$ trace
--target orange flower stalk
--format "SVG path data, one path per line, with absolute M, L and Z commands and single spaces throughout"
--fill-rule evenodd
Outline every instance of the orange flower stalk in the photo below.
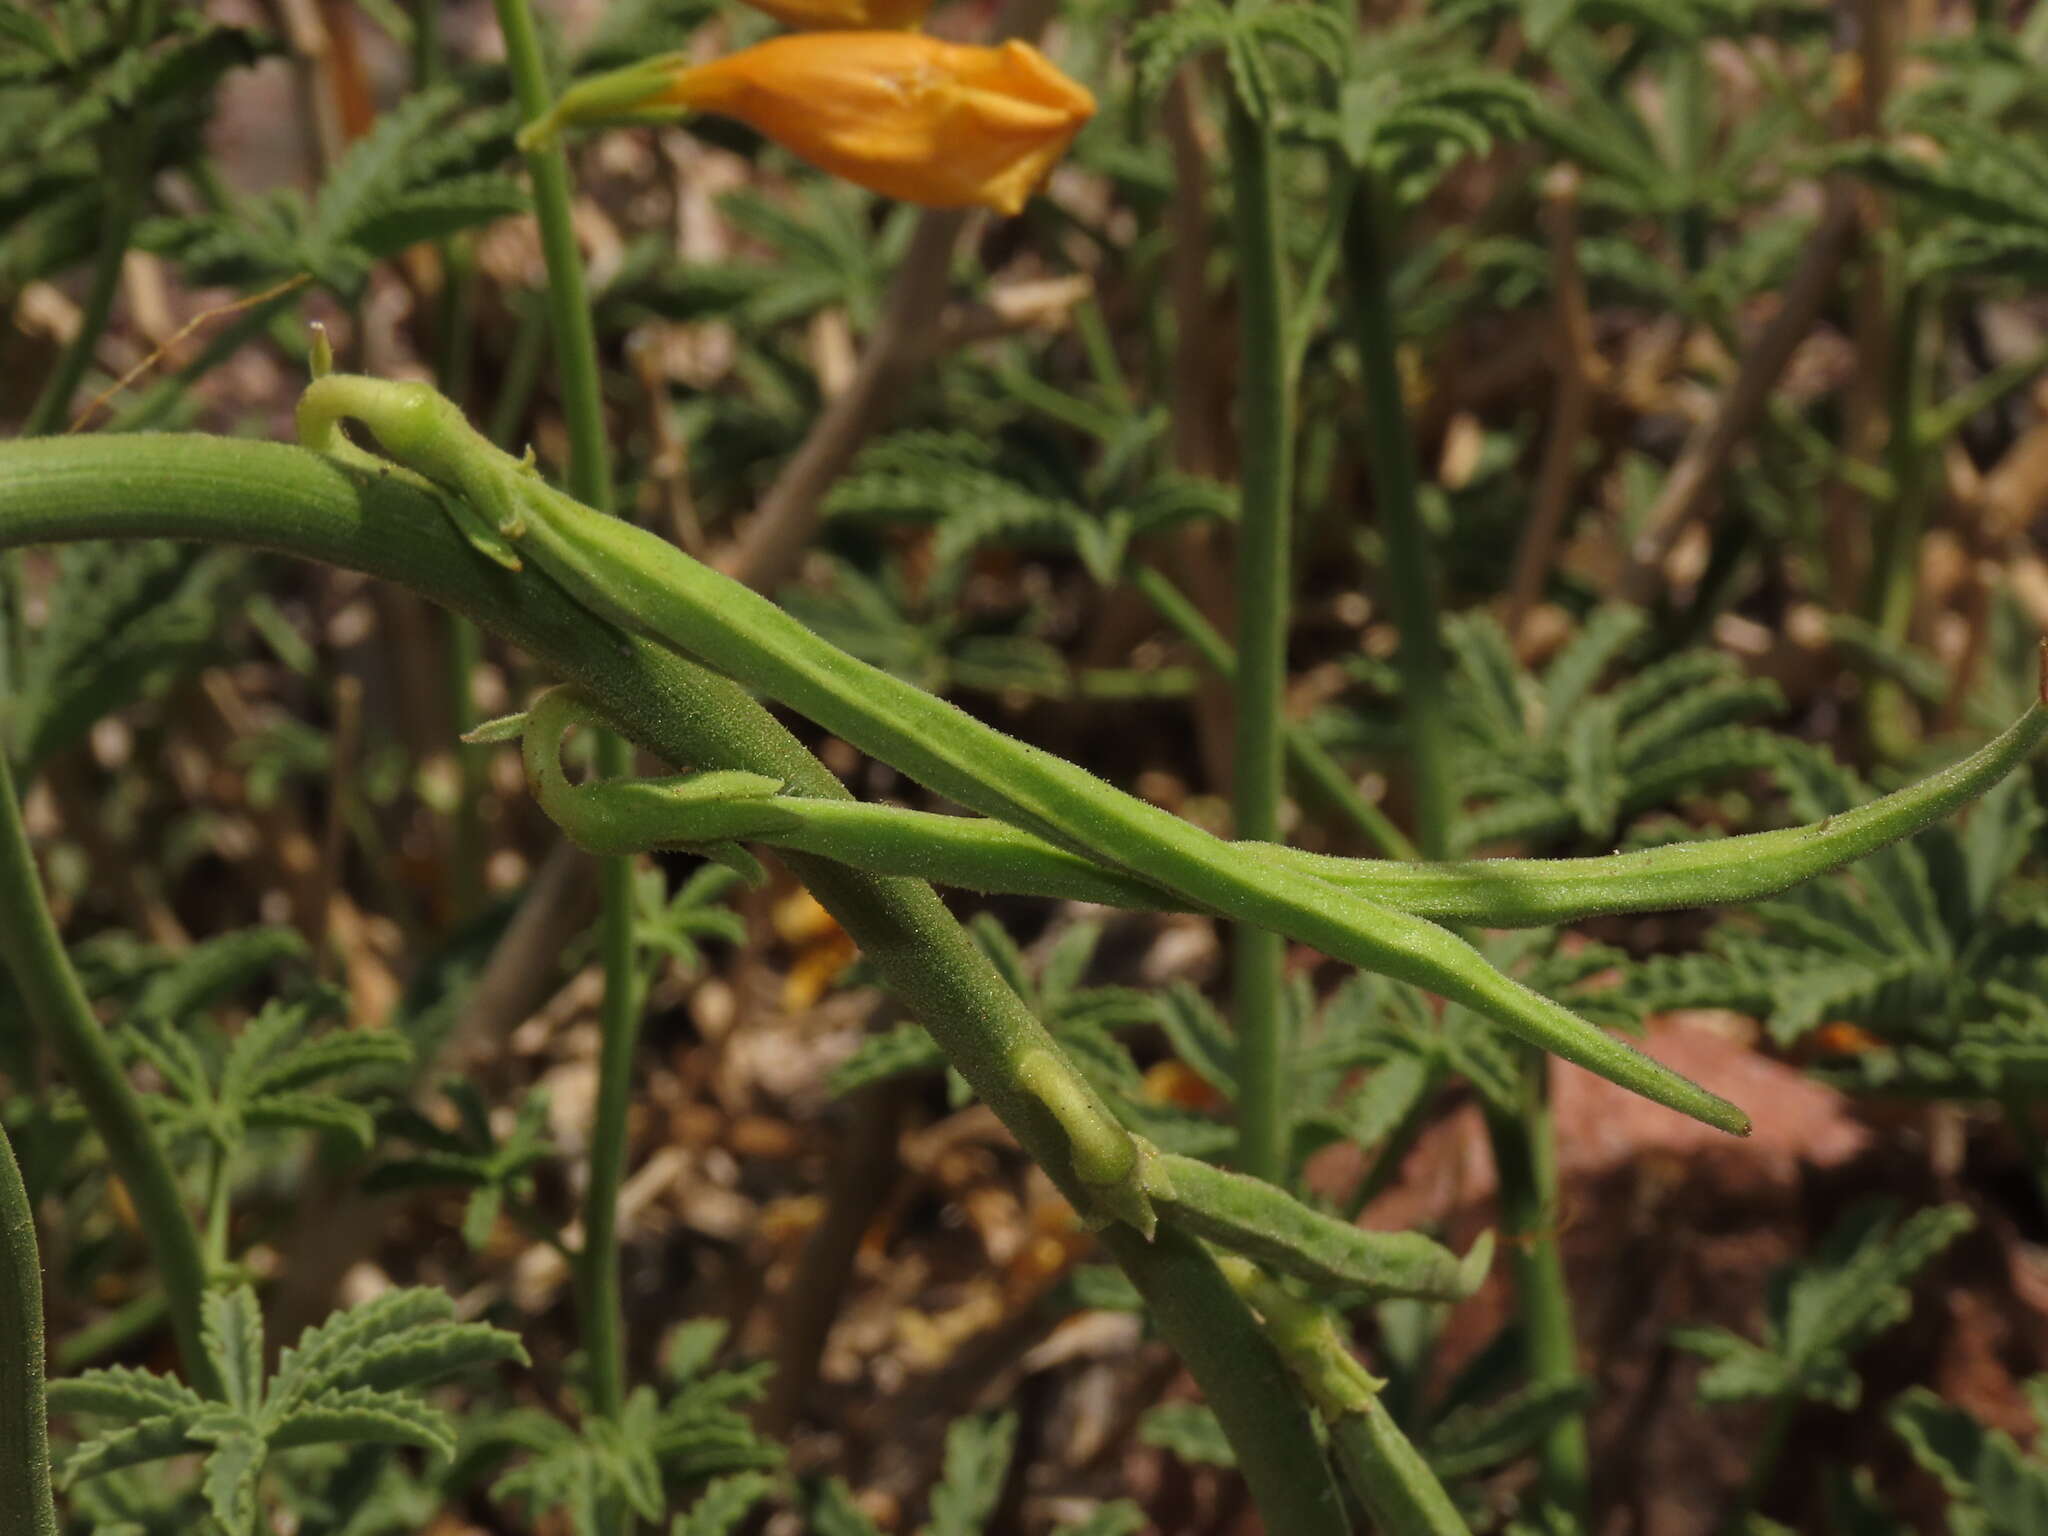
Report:
M 917 27 L 921 22 L 931 0 L 746 0 L 750 5 L 792 28 L 803 30 L 857 30 Z
M 1019 40 L 992 47 L 951 44 L 910 32 L 843 32 L 787 35 L 695 67 L 676 55 L 654 60 L 574 86 L 547 117 L 521 133 L 522 146 L 551 136 L 566 124 L 602 119 L 660 120 L 689 112 L 710 112 L 739 119 L 813 165 L 883 195 L 934 207 L 987 206 L 1008 215 L 1018 212 L 1096 109 L 1092 95 Z

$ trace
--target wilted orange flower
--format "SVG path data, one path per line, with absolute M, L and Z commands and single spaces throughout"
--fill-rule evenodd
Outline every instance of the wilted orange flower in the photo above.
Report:
M 790 27 L 803 30 L 855 30 L 914 27 L 920 23 L 931 0 L 746 0 L 749 4 Z
M 525 144 L 566 124 L 601 117 L 647 119 L 677 111 L 710 112 L 739 119 L 819 168 L 881 194 L 933 207 L 988 206 L 1008 215 L 1018 212 L 1095 110 L 1094 97 L 1027 44 L 1014 40 L 995 47 L 950 44 L 911 31 L 791 34 L 694 67 L 678 58 L 656 60 L 577 85 L 545 120 L 521 134 Z

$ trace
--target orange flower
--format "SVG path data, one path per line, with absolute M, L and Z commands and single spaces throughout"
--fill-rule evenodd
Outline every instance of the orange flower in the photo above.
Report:
M 802 30 L 854 30 L 915 27 L 920 24 L 930 0 L 747 0 L 752 6 L 790 27 Z
M 1008 215 L 1018 212 L 1095 110 L 1094 97 L 1027 44 L 1013 40 L 998 47 L 956 45 L 911 32 L 845 32 L 787 35 L 695 67 L 676 57 L 654 60 L 573 87 L 548 117 L 521 134 L 522 145 L 545 138 L 565 124 L 605 117 L 647 120 L 681 111 L 710 112 L 739 119 L 820 169 L 887 196 L 935 207 L 988 206 Z

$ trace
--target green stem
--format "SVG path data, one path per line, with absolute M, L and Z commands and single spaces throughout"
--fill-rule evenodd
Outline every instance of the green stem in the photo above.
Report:
M 164 1152 L 73 971 L 43 896 L 4 752 L 0 754 L 0 907 L 9 917 L 0 927 L 0 962 L 8 966 L 30 1017 L 56 1055 L 103 1145 L 114 1174 L 123 1182 L 155 1257 L 184 1368 L 194 1388 L 209 1396 L 219 1396 L 220 1384 L 201 1343 L 201 1308 L 207 1285 L 207 1267 L 200 1238 Z M 98 439 L 76 446 L 98 451 Z M 35 542 L 33 535 L 0 543 Z M 71 445 L 55 438 L 47 446 Z
M 1560 1208 L 1558 1174 L 1547 1092 L 1548 1059 L 1517 1045 L 1522 1101 L 1516 1114 L 1489 1113 L 1486 1119 L 1500 1186 L 1506 1246 L 1510 1255 L 1523 1334 L 1525 1372 L 1534 1387 L 1577 1380 L 1580 1376 L 1571 1298 L 1557 1236 Z M 1555 1417 L 1538 1448 L 1545 1491 L 1552 1503 L 1583 1520 L 1588 1507 L 1589 1455 L 1583 1413 L 1577 1410 Z
M 1242 372 L 1239 400 L 1242 464 L 1241 510 L 1236 548 L 1237 646 L 1233 820 L 1238 839 L 1278 841 L 1283 761 L 1283 715 L 1290 594 L 1294 384 L 1289 366 L 1291 325 L 1274 174 L 1275 147 L 1269 130 L 1233 97 L 1227 119 L 1233 195 L 1232 223 L 1239 280 Z M 1233 996 L 1238 1042 L 1238 1163 L 1248 1173 L 1278 1182 L 1286 1177 L 1289 1139 L 1286 1014 L 1282 1005 L 1284 938 L 1252 924 L 1239 924 L 1234 935 Z
M 1909 635 L 1918 582 L 1920 548 L 1929 497 L 1926 451 L 1917 427 L 1924 415 L 1929 295 L 1925 284 L 1898 279 L 1906 284 L 1899 298 L 1889 390 L 1889 433 L 1886 447 L 1892 496 L 1877 530 L 1868 603 L 1870 619 L 1884 639 L 1901 646 Z M 1867 719 L 1871 743 L 1880 756 L 1896 759 L 1909 753 L 1915 735 L 1911 702 L 1896 680 L 1882 675 L 1870 679 Z
M 1340 1467 L 1385 1536 L 1470 1536 L 1470 1529 L 1422 1455 L 1396 1424 L 1377 1396 L 1361 1410 L 1345 1415 L 1332 1426 L 1331 1437 Z
M 59 430 L 110 318 L 131 234 L 142 204 L 153 146 L 149 112 L 145 111 L 101 137 L 101 151 L 107 174 L 98 245 L 78 328 L 38 396 L 23 427 L 23 436 L 38 436 Z M 159 0 L 139 0 L 130 10 L 125 40 L 132 46 L 144 46 L 154 38 L 158 25 Z
M 164 537 L 251 544 L 395 581 L 463 613 L 578 687 L 646 747 L 673 761 L 773 775 L 801 794 L 845 800 L 849 792 L 743 690 L 647 639 L 620 636 L 550 582 L 505 572 L 479 559 L 439 506 L 390 475 L 350 472 L 320 455 L 275 445 L 169 435 L 0 445 L 0 545 L 108 537 Z M 988 1064 L 1006 1061 L 1021 1041 L 1059 1050 L 927 885 L 871 876 L 807 855 L 791 855 L 786 862 L 868 955 L 883 983 L 908 1007 L 1071 1201 L 1089 1199 L 1069 1165 L 1065 1134 L 1037 1100 Z M 1347 1536 L 1340 1499 L 1308 1416 L 1279 1361 L 1200 1244 L 1164 1226 L 1152 1243 L 1121 1222 L 1102 1234 L 1222 1420 L 1269 1528 L 1300 1536 Z
M 207 1217 L 204 1237 L 205 1249 L 209 1265 L 215 1269 L 224 1267 L 228 1258 L 230 1201 L 229 1156 L 225 1148 L 216 1146 L 212 1149 L 207 1181 L 206 1204 Z
M 1385 194 L 1370 175 L 1359 176 L 1346 235 L 1352 315 L 1367 390 L 1372 472 L 1387 554 L 1388 593 L 1400 633 L 1399 666 L 1415 787 L 1418 842 L 1427 858 L 1445 857 L 1456 810 L 1435 570 L 1420 514 L 1412 439 L 1402 402 L 1386 231 L 1392 221 Z M 1507 1220 L 1518 1238 L 1512 1245 L 1525 1342 L 1525 1370 L 1533 1383 L 1577 1374 L 1570 1300 L 1552 1223 L 1558 1194 L 1542 1057 L 1523 1052 L 1525 1099 L 1518 1117 L 1487 1116 Z M 1541 1447 L 1545 1482 L 1551 1497 L 1569 1512 L 1584 1516 L 1587 1460 L 1583 1418 L 1575 1412 L 1557 1420 Z
M 1469 1536 L 1469 1529 L 1431 1467 L 1394 1421 L 1381 1399 L 1382 1384 L 1354 1357 L 1332 1313 L 1291 1293 L 1252 1265 L 1235 1259 L 1225 1261 L 1225 1273 L 1260 1313 L 1265 1330 L 1326 1421 L 1340 1468 L 1372 1517 L 1376 1529 L 1388 1536 Z
M 1733 1505 L 1725 1514 L 1717 1528 L 1725 1536 L 1738 1536 L 1748 1527 L 1750 1515 L 1769 1488 L 1788 1439 L 1799 1404 L 1796 1394 L 1774 1398 L 1763 1434 L 1750 1457 L 1750 1471 Z
M 474 261 L 466 240 L 452 236 L 436 246 L 442 288 L 436 318 L 436 373 L 442 393 L 462 403 L 469 393 L 477 288 Z M 456 750 L 457 798 L 450 821 L 451 910 L 458 923 L 474 912 L 481 898 L 483 848 L 482 803 L 488 788 L 486 755 L 458 744 Z M 469 621 L 450 615 L 445 628 L 448 703 L 455 734 L 463 737 L 478 723 L 471 684 L 482 658 L 480 635 Z M 440 0 L 419 0 L 414 9 L 414 79 L 416 90 L 429 91 L 446 80 L 447 68 L 442 36 Z
M 617 1206 L 627 1161 L 632 1072 L 639 1022 L 633 963 L 631 861 L 618 857 L 601 863 L 598 947 L 605 979 L 598 1086 L 584 1218 L 583 1307 L 592 1407 L 604 1417 L 617 1417 L 625 1402 L 626 1360 L 617 1233 Z M 571 179 L 565 150 L 557 143 L 536 145 L 526 155 L 548 276 L 548 300 L 560 386 L 570 441 L 569 486 L 576 499 L 600 511 L 611 511 L 612 482 L 594 325 L 573 223 Z M 544 117 L 554 102 L 528 0 L 495 0 L 517 104 L 527 122 Z M 632 752 L 624 739 L 601 735 L 597 754 L 600 773 L 621 775 L 631 772 Z
M 1369 462 L 1388 566 L 1383 587 L 1400 633 L 1398 660 L 1414 782 L 1418 844 L 1425 858 L 1442 858 L 1448 853 L 1455 803 L 1435 570 L 1419 507 L 1413 443 L 1403 403 L 1391 291 L 1391 261 L 1384 232 L 1391 219 L 1374 177 L 1358 176 L 1345 235 L 1349 305 L 1365 385 Z
M 0 1536 L 58 1536 L 50 1481 L 44 1389 L 45 1362 L 40 1259 L 30 1201 L 5 1131 L 0 1128 Z
M 1371 802 L 1367 801 L 1336 759 L 1299 724 L 1283 722 L 1283 744 L 1287 761 L 1296 777 L 1315 789 L 1330 805 L 1354 823 L 1388 858 L 1404 860 L 1416 858 L 1416 850 L 1403 833 Z M 1152 567 L 1139 567 L 1132 580 L 1140 593 L 1167 622 L 1201 654 L 1211 669 L 1227 680 L 1235 680 L 1237 655 L 1196 606 L 1163 573 Z

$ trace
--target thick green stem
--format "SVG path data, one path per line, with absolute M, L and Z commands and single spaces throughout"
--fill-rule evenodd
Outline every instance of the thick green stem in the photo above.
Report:
M 1414 859 L 1415 847 L 1358 789 L 1341 765 L 1299 724 L 1283 722 L 1283 743 L 1287 762 L 1297 777 L 1311 786 L 1364 833 L 1390 859 Z M 1132 580 L 1140 593 L 1203 657 L 1207 664 L 1226 680 L 1236 680 L 1237 654 L 1194 604 L 1160 570 L 1141 565 Z
M 0 1128 L 0 1536 L 56 1536 L 57 1526 L 50 1484 L 44 1389 L 44 1332 L 40 1262 L 30 1201 L 5 1131 Z
M 1293 381 L 1289 364 L 1290 311 L 1281 245 L 1271 132 L 1233 97 L 1227 118 L 1233 192 L 1233 229 L 1239 281 L 1242 372 L 1239 399 L 1242 464 L 1241 513 L 1236 543 L 1237 649 L 1233 818 L 1237 838 L 1278 841 L 1282 781 L 1284 700 L 1290 593 L 1293 439 Z M 1233 999 L 1238 1042 L 1239 1164 L 1250 1174 L 1276 1181 L 1286 1178 L 1289 1135 L 1286 1018 L 1282 997 L 1283 937 L 1266 929 L 1240 923 L 1234 937 Z
M 1371 1512 L 1383 1536 L 1471 1536 L 1469 1528 L 1423 1456 L 1397 1426 L 1383 1403 L 1376 1397 L 1361 1410 L 1344 1416 L 1331 1429 L 1331 1439 L 1345 1476 Z
M 201 1306 L 208 1281 L 203 1246 L 166 1156 L 71 967 L 42 892 L 4 753 L 0 753 L 0 913 L 0 960 L 8 967 L 30 1017 L 58 1058 L 131 1201 L 156 1260 L 182 1362 L 195 1389 L 215 1397 L 221 1388 L 201 1343 Z M 0 545 L 33 540 L 0 537 Z M 97 450 L 97 440 L 75 446 Z M 47 447 L 72 446 L 53 439 Z
M 471 618 L 576 685 L 634 738 L 671 761 L 772 775 L 802 794 L 844 799 L 848 792 L 747 694 L 663 647 L 606 627 L 550 581 L 504 571 L 479 558 L 438 506 L 391 475 L 350 472 L 322 456 L 291 448 L 200 437 L 133 437 L 0 445 L 0 545 L 108 537 L 168 537 L 255 545 L 392 579 Z M 925 1026 L 1024 1146 L 1076 1203 L 1090 1197 L 1070 1168 L 1065 1133 L 1036 1099 L 988 1064 L 1008 1060 L 1021 1041 L 1059 1050 L 929 888 L 917 881 L 869 876 L 810 856 L 791 855 L 788 864 L 868 955 L 880 978 Z M 1269 1528 L 1298 1536 L 1346 1536 L 1341 1501 L 1307 1415 L 1284 1369 L 1199 1243 L 1164 1226 L 1152 1243 L 1120 1223 L 1103 1235 L 1221 1418 Z
M 1399 631 L 1398 663 L 1414 784 L 1418 846 L 1426 859 L 1446 856 L 1455 808 L 1435 569 L 1419 507 L 1413 443 L 1403 402 L 1390 283 L 1392 271 L 1385 229 L 1391 217 L 1373 177 L 1358 177 L 1345 236 L 1349 305 L 1366 394 L 1369 465 L 1386 556 L 1384 591 Z
M 638 991 L 633 969 L 631 862 L 614 857 L 601 864 L 598 948 L 604 973 L 599 1076 L 584 1219 L 585 1242 L 582 1262 L 584 1341 L 590 1365 L 591 1402 L 597 1413 L 615 1418 L 625 1401 L 626 1361 L 617 1236 L 617 1204 L 625 1173 L 633 1062 L 638 1034 Z M 548 298 L 561 392 L 570 440 L 569 487 L 579 501 L 602 512 L 611 510 L 612 483 L 594 326 L 572 217 L 571 182 L 566 153 L 557 142 L 535 145 L 526 156 L 548 275 Z M 523 119 L 538 120 L 554 103 L 528 0 L 495 0 L 515 95 Z M 631 749 L 624 740 L 609 735 L 599 738 L 599 771 L 614 775 L 631 772 Z
M 1390 1536 L 1469 1536 L 1469 1530 L 1432 1468 L 1395 1422 L 1380 1397 L 1383 1385 L 1355 1358 L 1332 1312 L 1299 1298 L 1243 1260 L 1225 1260 L 1225 1273 L 1260 1313 L 1266 1331 L 1326 1421 L 1342 1473 L 1371 1514 L 1376 1529 Z

